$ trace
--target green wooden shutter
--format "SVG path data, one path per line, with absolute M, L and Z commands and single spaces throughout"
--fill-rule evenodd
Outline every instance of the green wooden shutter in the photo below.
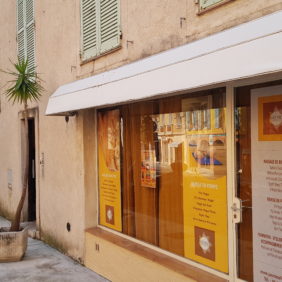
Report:
M 98 32 L 97 31 L 97 0 L 82 0 L 81 4 L 82 20 L 82 60 L 86 60 L 92 57 L 97 56 L 98 52 L 97 47 L 98 38 L 97 37 Z
M 210 7 L 218 3 L 224 1 L 222 0 L 200 0 L 200 9 L 202 10 Z
M 28 58 L 28 63 L 29 61 L 28 67 L 31 68 L 35 66 L 35 39 L 34 16 L 34 0 L 17 0 L 17 30 L 18 52 L 18 56 L 21 60 Z
M 119 0 L 100 0 L 100 53 L 103 53 L 108 51 L 120 45 L 120 28 L 119 5 Z
M 24 23 L 24 6 L 23 0 L 18 0 L 17 3 L 17 42 L 18 52 L 18 56 L 21 60 L 25 58 L 25 45 L 24 32 L 25 34 L 24 28 L 25 24 Z
M 28 67 L 31 68 L 35 67 L 35 39 L 34 20 L 34 0 L 26 0 L 26 57 L 28 60 Z

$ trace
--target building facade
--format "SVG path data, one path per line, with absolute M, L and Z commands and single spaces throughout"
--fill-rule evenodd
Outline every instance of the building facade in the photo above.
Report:
M 2 0 L 0 12 L 0 68 L 7 71 L 18 58 L 28 58 L 30 66 L 36 66 L 45 90 L 40 102 L 29 104 L 29 137 L 30 159 L 29 191 L 22 219 L 36 221 L 39 237 L 112 281 L 279 281 L 282 277 L 282 180 L 282 0 L 207 0 L 154 1 L 120 0 L 40 0 Z M 22 146 L 23 108 L 10 103 L 1 94 L 0 115 L 0 214 L 11 219 L 20 195 L 22 178 Z M 10 77 L 0 72 L 0 90 L 2 94 Z

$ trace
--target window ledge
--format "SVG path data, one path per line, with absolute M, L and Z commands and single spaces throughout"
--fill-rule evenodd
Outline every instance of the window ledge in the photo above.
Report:
M 223 1 L 216 4 L 212 5 L 211 6 L 204 9 L 200 9 L 200 5 L 199 7 L 199 10 L 197 14 L 198 15 L 200 15 L 205 14 L 205 13 L 210 11 L 221 6 L 230 2 L 234 1 L 236 0 L 223 0 Z M 201 4 L 197 4 L 199 5 Z
M 218 282 L 229 281 L 222 278 L 190 265 L 187 264 L 167 255 L 127 239 L 100 228 L 98 227 L 86 229 L 86 232 L 116 245 L 129 251 L 161 265 L 184 276 L 200 281 Z
M 90 62 L 95 61 L 95 60 L 107 55 L 117 51 L 121 49 L 123 47 L 120 45 L 112 49 L 102 53 L 98 55 L 85 60 L 81 59 L 80 64 L 80 66 L 82 66 Z

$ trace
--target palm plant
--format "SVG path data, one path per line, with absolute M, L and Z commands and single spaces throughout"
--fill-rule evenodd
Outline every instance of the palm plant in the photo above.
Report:
M 24 114 L 24 146 L 25 148 L 24 155 L 23 182 L 23 187 L 21 197 L 17 207 L 17 209 L 11 225 L 10 231 L 19 231 L 20 225 L 21 214 L 23 207 L 28 187 L 29 156 L 28 127 L 28 101 L 37 101 L 40 99 L 43 89 L 40 83 L 41 81 L 36 72 L 34 67 L 30 67 L 28 64 L 28 60 L 21 60 L 19 58 L 17 63 L 13 63 L 15 70 L 13 71 L 3 71 L 14 78 L 13 80 L 9 81 L 10 87 L 5 91 L 5 95 L 6 95 L 9 101 L 23 105 L 24 107 L 23 116 Z

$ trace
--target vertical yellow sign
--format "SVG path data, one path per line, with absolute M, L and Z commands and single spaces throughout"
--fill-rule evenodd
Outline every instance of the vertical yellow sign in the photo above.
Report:
M 228 272 L 228 244 L 227 221 L 227 202 L 226 179 L 226 161 L 224 145 L 225 139 L 225 135 L 194 135 L 187 138 L 190 145 L 187 150 L 188 152 L 189 165 L 187 169 L 183 171 L 184 207 L 184 246 L 185 250 L 184 253 L 186 257 L 223 272 Z
M 121 187 L 120 180 L 121 182 L 120 163 L 120 114 L 119 110 L 111 110 L 113 111 L 98 112 L 98 146 L 99 168 L 99 189 L 100 211 L 100 224 L 119 231 L 122 231 L 121 213 Z

